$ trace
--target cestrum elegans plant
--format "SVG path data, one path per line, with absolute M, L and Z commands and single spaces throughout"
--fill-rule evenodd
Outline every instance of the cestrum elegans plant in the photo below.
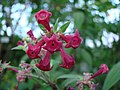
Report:
M 55 82 L 50 80 L 49 78 L 48 71 L 50 72 L 53 68 L 55 68 L 54 64 L 55 63 L 51 64 L 51 56 L 58 52 L 61 57 L 61 61 L 60 61 L 59 65 L 61 68 L 70 69 L 75 65 L 75 59 L 73 55 L 69 55 L 67 51 L 66 53 L 66 49 L 70 48 L 77 49 L 80 45 L 82 41 L 82 37 L 81 39 L 78 29 L 77 31 L 77 28 L 73 34 L 64 34 L 65 30 L 66 30 L 70 23 L 70 21 L 64 24 L 58 29 L 58 19 L 57 19 L 53 28 L 50 25 L 50 18 L 52 15 L 52 13 L 45 10 L 41 10 L 35 14 L 35 17 L 37 21 L 44 33 L 45 34 L 42 34 L 40 38 L 36 38 L 34 35 L 32 30 L 29 30 L 27 33 L 28 37 L 23 39 L 16 44 L 19 46 L 12 48 L 12 50 L 16 49 L 20 49 L 24 51 L 26 51 L 25 52 L 31 61 L 31 63 L 21 62 L 19 67 L 17 68 L 14 67 L 9 64 L 4 63 L 0 63 L 0 71 L 2 74 L 3 69 L 7 68 L 9 70 L 16 72 L 16 78 L 19 83 L 22 82 L 24 82 L 26 78 L 37 78 L 42 80 L 46 82 L 45 83 L 51 86 L 53 90 L 58 90 L 59 88 Z M 66 86 L 67 87 L 66 90 L 75 90 L 76 86 L 78 89 L 79 90 L 84 90 L 84 85 L 88 85 L 90 89 L 91 90 L 95 90 L 95 87 L 98 85 L 93 83 L 92 79 L 101 74 L 106 73 L 104 72 L 108 73 L 108 68 L 106 64 L 102 64 L 99 70 L 95 74 L 91 75 L 90 73 L 86 73 L 82 76 L 78 75 L 76 77 L 76 85 L 74 86 Z M 61 76 L 56 79 L 65 78 L 66 76 Z M 16 90 L 18 90 L 19 87 L 17 83 L 16 88 Z M 80 80 L 80 78 L 81 77 L 84 79 Z M 69 76 L 69 75 L 67 76 L 68 78 Z

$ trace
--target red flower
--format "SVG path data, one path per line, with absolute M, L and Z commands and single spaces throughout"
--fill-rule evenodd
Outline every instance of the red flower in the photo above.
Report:
M 67 43 L 65 47 L 68 48 L 72 47 L 73 48 L 75 49 L 80 46 L 80 45 L 82 41 L 82 39 L 79 34 L 78 30 L 77 29 L 74 35 L 64 35 L 66 36 L 62 35 L 61 34 L 61 38 Z
M 76 30 L 75 34 L 70 36 L 67 36 L 68 40 L 68 41 L 65 47 L 67 48 L 71 47 L 75 49 L 80 46 L 80 45 L 82 41 L 82 39 L 79 34 L 78 30 Z
M 75 58 L 66 53 L 64 49 L 62 48 L 61 47 L 60 52 L 62 58 L 62 62 L 64 63 L 60 64 L 61 67 L 68 69 L 72 68 L 75 63 L 74 59 Z
M 36 39 L 33 34 L 33 31 L 31 30 L 30 29 L 27 33 L 30 37 L 32 40 L 36 40 Z
M 104 73 L 106 73 L 107 74 L 109 70 L 107 65 L 105 64 L 101 64 L 100 68 L 95 74 L 90 77 L 90 79 L 94 78 Z
M 45 10 L 41 10 L 35 14 L 35 17 L 40 25 L 41 23 L 49 32 L 51 29 L 49 24 L 50 20 L 50 16 L 52 15 L 51 12 L 49 12 Z
M 36 67 L 44 71 L 48 71 L 52 69 L 50 66 L 50 53 L 51 52 L 47 51 L 45 56 L 43 60 L 41 60 L 39 64 L 36 64 Z
M 33 59 L 41 57 L 39 55 L 41 48 L 42 47 L 37 45 L 37 44 L 33 46 L 32 44 L 28 44 L 28 48 L 26 52 L 29 57 L 29 58 Z
M 57 38 L 54 34 L 51 38 L 49 38 L 46 36 L 44 36 L 44 40 L 46 43 L 46 44 L 43 48 L 47 50 L 52 53 L 56 52 L 54 51 L 59 51 L 62 46 L 62 42 L 60 40 L 59 42 Z

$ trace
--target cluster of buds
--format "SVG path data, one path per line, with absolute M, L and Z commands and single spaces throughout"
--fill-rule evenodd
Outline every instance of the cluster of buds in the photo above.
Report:
M 29 79 L 29 74 L 31 73 L 32 67 L 31 69 L 30 64 L 25 63 L 21 63 L 20 65 L 22 70 L 18 70 L 17 75 L 17 77 L 16 77 L 19 82 L 21 82 L 26 81 L 24 80 L 28 77 Z
M 68 54 L 64 49 L 65 48 L 71 48 L 75 49 L 79 47 L 82 41 L 82 39 L 79 34 L 78 30 L 76 30 L 74 34 L 72 34 L 66 35 L 61 32 L 53 32 L 55 31 L 51 28 L 49 22 L 50 24 L 50 16 L 52 16 L 51 12 L 49 12 L 45 10 L 41 10 L 35 14 L 35 17 L 38 23 L 38 24 L 42 24 L 44 27 L 44 32 L 45 32 L 40 39 L 37 39 L 34 35 L 32 30 L 28 31 L 27 33 L 33 42 L 28 42 L 27 45 L 26 53 L 30 59 L 40 59 L 39 63 L 36 63 L 36 67 L 44 71 L 48 71 L 52 69 L 52 66 L 50 64 L 50 58 L 51 54 L 54 54 L 56 52 L 60 52 L 60 54 L 62 58 L 62 64 L 61 62 L 60 67 L 68 69 L 72 68 L 75 63 L 74 57 Z M 18 45 L 24 45 L 24 43 L 19 41 Z M 64 46 L 63 42 L 67 44 Z
M 97 85 L 99 84 L 95 84 L 92 80 L 94 78 L 104 73 L 106 73 L 107 74 L 109 70 L 107 65 L 105 64 L 101 64 L 100 68 L 95 74 L 91 75 L 91 73 L 83 73 L 83 80 L 77 82 L 78 90 L 84 90 L 84 85 L 87 85 L 90 89 L 91 90 L 95 90 Z M 69 87 L 68 90 L 75 90 L 75 88 L 73 87 Z

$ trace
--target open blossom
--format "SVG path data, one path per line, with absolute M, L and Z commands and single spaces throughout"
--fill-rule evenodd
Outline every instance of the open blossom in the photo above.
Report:
M 29 57 L 29 58 L 33 59 L 41 57 L 39 55 L 41 48 L 41 46 L 35 45 L 33 46 L 32 44 L 28 44 L 28 48 L 26 52 L 26 53 Z
M 36 40 L 36 39 L 33 34 L 33 31 L 31 30 L 30 29 L 27 33 L 32 40 Z
M 29 57 L 29 58 L 33 59 L 38 58 L 40 58 L 40 55 L 39 55 L 41 48 L 44 44 L 45 43 L 43 39 L 41 40 L 34 45 L 33 45 L 29 43 L 28 46 L 28 50 L 27 48 L 26 53 Z
M 64 49 L 62 48 L 61 47 L 60 52 L 62 59 L 62 64 L 59 65 L 62 67 L 68 69 L 72 68 L 75 63 L 74 59 L 75 58 L 66 53 Z
M 41 59 L 39 64 L 36 64 L 36 67 L 44 71 L 48 71 L 52 69 L 50 65 L 50 53 L 51 52 L 47 51 L 45 56 L 42 61 Z
M 94 74 L 90 77 L 90 79 L 94 78 L 104 73 L 106 73 L 107 74 L 109 70 L 107 65 L 105 64 L 101 64 L 100 69 Z
M 44 40 L 46 43 L 46 44 L 43 48 L 49 51 L 49 52 L 54 53 L 55 51 L 59 51 L 62 46 L 62 42 L 58 40 L 56 36 L 54 35 L 51 36 L 53 37 L 49 38 L 46 36 L 44 36 Z
M 82 41 L 82 39 L 79 34 L 78 30 L 75 30 L 77 31 L 73 34 L 75 35 L 64 35 L 66 36 L 62 35 L 61 38 L 67 43 L 65 47 L 68 48 L 70 48 L 71 47 L 75 49 L 79 47 Z
M 49 32 L 51 29 L 49 24 L 50 20 L 50 16 L 52 15 L 51 12 L 49 12 L 45 10 L 41 10 L 35 14 L 35 17 L 40 25 L 41 23 Z

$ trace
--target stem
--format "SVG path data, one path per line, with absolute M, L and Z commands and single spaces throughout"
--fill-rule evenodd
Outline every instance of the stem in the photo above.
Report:
M 51 86 L 52 90 L 58 90 L 58 89 L 57 85 L 49 80 L 47 75 L 43 72 L 42 73 L 43 75 L 50 86 Z
M 58 90 L 57 85 L 53 83 L 50 83 L 50 85 L 52 89 L 53 90 Z

